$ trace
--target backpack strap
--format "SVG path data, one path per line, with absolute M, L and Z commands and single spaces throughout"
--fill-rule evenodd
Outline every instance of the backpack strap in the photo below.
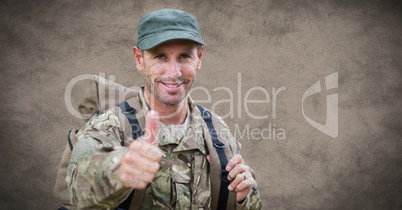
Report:
M 126 117 L 130 125 L 132 136 L 134 140 L 143 135 L 144 135 L 144 131 L 141 128 L 138 120 L 135 114 L 136 114 L 136 109 L 130 106 L 128 102 L 124 101 L 118 105 L 121 110 L 121 114 L 122 112 Z M 139 210 L 144 196 L 145 194 L 145 190 L 132 190 L 132 191 L 128 197 L 117 207 L 117 210 Z
M 71 132 L 74 130 L 70 130 L 68 134 L 68 140 L 67 138 L 69 146 L 71 151 L 73 150 L 73 144 L 71 138 Z
M 226 166 L 228 162 L 225 152 L 226 145 L 220 141 L 217 135 L 217 133 L 214 126 L 212 122 L 212 115 L 210 112 L 199 105 L 197 105 L 198 109 L 199 109 L 206 124 L 210 133 L 213 145 L 218 155 L 221 167 L 220 176 L 221 181 L 219 195 L 218 200 L 218 204 L 217 209 L 221 210 L 225 210 L 227 209 L 227 205 L 229 194 L 228 185 L 229 187 L 230 182 L 227 177 L 228 175 L 228 171 L 226 170 Z
M 130 106 L 127 101 L 125 101 L 118 105 L 120 106 L 121 111 L 127 118 L 131 127 L 132 135 L 133 139 L 136 139 L 144 134 L 143 130 L 140 127 L 140 125 L 137 118 L 136 117 L 135 112 L 136 114 L 136 109 Z

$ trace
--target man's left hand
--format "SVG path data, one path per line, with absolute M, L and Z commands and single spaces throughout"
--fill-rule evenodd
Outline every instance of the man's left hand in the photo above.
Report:
M 228 187 L 228 189 L 232 191 L 233 190 L 237 192 L 236 195 L 236 200 L 237 202 L 241 202 L 245 199 L 255 183 L 255 181 L 250 171 L 249 167 L 243 164 L 243 160 L 241 155 L 237 154 L 227 163 L 226 169 L 229 173 L 228 178 L 231 182 L 231 183 Z

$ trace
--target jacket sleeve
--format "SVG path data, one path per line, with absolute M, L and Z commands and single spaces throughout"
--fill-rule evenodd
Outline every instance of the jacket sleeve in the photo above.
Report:
M 66 180 L 69 188 L 70 202 L 79 208 L 91 208 L 104 209 L 116 207 L 129 195 L 132 189 L 125 187 L 119 178 L 119 166 L 126 149 L 121 146 L 122 139 L 122 133 L 119 120 L 116 115 L 109 111 L 92 118 L 77 134 L 78 141 L 74 147 L 67 171 L 67 175 Z

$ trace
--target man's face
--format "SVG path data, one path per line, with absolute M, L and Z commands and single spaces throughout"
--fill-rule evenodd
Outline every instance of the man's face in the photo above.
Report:
M 191 88 L 195 78 L 196 73 L 201 67 L 201 59 L 204 47 L 197 49 L 197 46 L 195 42 L 184 40 L 174 40 L 161 44 L 154 48 L 147 50 L 141 52 L 139 48 L 134 48 L 134 52 L 136 59 L 137 69 L 144 72 L 146 77 L 145 82 L 146 91 L 148 91 L 158 100 L 164 104 L 169 105 L 177 105 L 184 99 Z

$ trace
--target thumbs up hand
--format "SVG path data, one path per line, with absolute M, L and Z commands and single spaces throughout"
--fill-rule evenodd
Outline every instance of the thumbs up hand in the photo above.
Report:
M 164 154 L 159 148 L 156 136 L 158 128 L 159 122 L 159 114 L 155 111 L 151 110 L 146 114 L 145 119 L 145 124 L 144 135 L 135 140 L 131 142 L 127 150 L 122 159 L 119 169 L 120 175 L 120 179 L 126 187 L 130 187 L 136 189 L 145 189 L 148 184 L 152 182 L 155 174 L 159 169 L 160 166 L 159 163 L 161 159 Z

